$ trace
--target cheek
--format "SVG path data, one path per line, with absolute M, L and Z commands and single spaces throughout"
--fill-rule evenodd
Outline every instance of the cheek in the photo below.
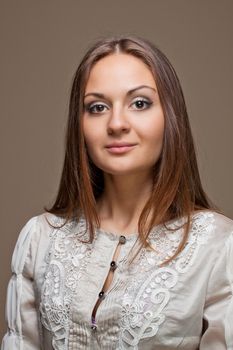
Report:
M 148 126 L 144 132 L 145 137 L 147 136 L 150 141 L 150 142 L 155 148 L 156 146 L 159 147 L 163 142 L 164 134 L 164 130 L 165 126 L 164 123 L 164 119 L 161 115 L 161 118 L 156 119 L 153 124 L 151 124 L 149 128 Z
M 84 138 L 88 154 L 94 163 L 97 160 L 98 156 L 98 150 L 100 146 L 102 146 L 103 139 L 103 135 L 101 134 L 101 130 L 99 130 L 98 126 L 94 126 L 89 124 L 90 123 L 85 123 L 84 122 L 83 127 Z
M 95 128 L 88 123 L 84 119 L 83 128 L 84 139 L 87 146 L 89 148 L 95 144 L 97 140 L 97 133 L 95 132 Z
M 152 163 L 157 162 L 162 152 L 163 147 L 164 133 L 165 126 L 164 125 L 164 119 L 161 118 L 161 120 L 157 120 L 153 125 L 152 127 L 147 129 L 148 143 L 147 142 L 148 149 L 147 147 L 148 162 Z

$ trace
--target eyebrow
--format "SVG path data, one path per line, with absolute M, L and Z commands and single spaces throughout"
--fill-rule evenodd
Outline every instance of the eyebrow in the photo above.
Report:
M 136 91 L 140 89 L 146 88 L 155 91 L 153 92 L 157 92 L 156 89 L 147 85 L 141 85 L 136 87 L 132 89 L 131 89 L 127 92 L 127 96 L 130 96 L 132 94 Z M 91 93 L 87 93 L 84 97 L 85 98 L 88 96 L 94 96 L 100 98 L 104 98 L 105 96 L 104 94 L 95 92 L 89 92 Z

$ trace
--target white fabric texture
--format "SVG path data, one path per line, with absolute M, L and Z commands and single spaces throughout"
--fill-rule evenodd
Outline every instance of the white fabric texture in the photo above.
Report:
M 6 310 L 8 330 L 2 342 L 1 350 L 78 350 L 88 349 L 99 350 L 125 350 L 162 350 L 166 349 L 195 350 L 233 350 L 233 222 L 224 216 L 210 211 L 194 213 L 188 239 L 183 251 L 173 261 L 161 267 L 161 263 L 176 251 L 182 236 L 182 219 L 170 221 L 165 227 L 161 225 L 154 227 L 149 237 L 150 242 L 154 249 L 143 248 L 132 264 L 128 264 L 137 243 L 137 234 L 126 235 L 126 244 L 120 244 L 120 251 L 112 282 L 97 310 L 96 317 L 97 328 L 93 331 L 91 319 L 93 310 L 108 273 L 114 252 L 119 244 L 119 235 L 97 229 L 93 243 L 86 243 L 88 236 L 85 219 L 70 222 L 61 227 L 63 220 L 48 213 L 32 218 L 21 231 L 12 257 L 12 277 L 8 286 Z M 47 221 L 58 227 L 53 228 Z

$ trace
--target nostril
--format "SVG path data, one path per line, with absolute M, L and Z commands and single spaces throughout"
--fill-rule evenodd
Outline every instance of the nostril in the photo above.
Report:
M 129 131 L 130 129 L 130 125 L 127 121 L 126 119 L 122 118 L 112 118 L 109 122 L 107 128 L 109 134 L 116 134 L 125 133 Z
M 130 130 L 130 128 L 126 127 L 116 128 L 108 127 L 107 131 L 109 135 L 113 135 L 114 134 L 118 135 L 122 133 L 128 133 Z

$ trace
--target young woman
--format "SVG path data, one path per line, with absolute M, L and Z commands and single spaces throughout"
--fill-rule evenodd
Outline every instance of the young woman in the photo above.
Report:
M 87 52 L 76 72 L 71 93 L 64 165 L 59 189 L 54 205 L 43 214 L 31 219 L 22 230 L 14 252 L 12 264 L 13 274 L 8 289 L 7 308 L 8 330 L 2 344 L 2 350 L 14 350 L 137 349 L 233 350 L 233 224 L 231 220 L 216 212 L 209 202 L 202 188 L 184 99 L 179 81 L 173 68 L 163 53 L 147 41 L 133 37 L 107 39 L 99 42 Z

